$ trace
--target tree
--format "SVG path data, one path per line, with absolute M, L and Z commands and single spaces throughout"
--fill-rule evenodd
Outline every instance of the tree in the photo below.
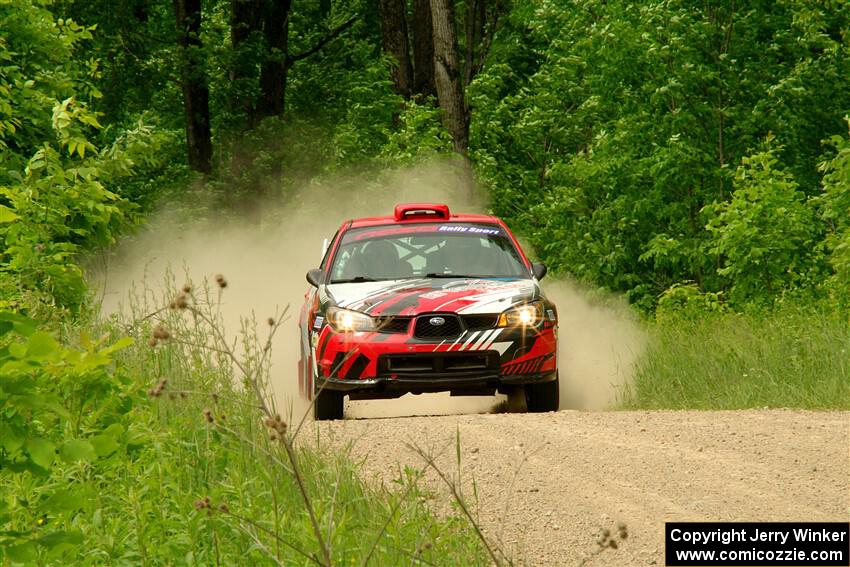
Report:
M 249 128 L 254 128 L 256 121 L 255 108 L 256 104 L 255 85 L 255 63 L 256 55 L 263 40 L 262 26 L 263 18 L 263 8 L 261 0 L 231 0 L 230 38 L 233 55 L 230 71 L 231 88 L 230 93 L 230 109 L 242 113 Z
M 735 177 L 735 190 L 730 200 L 708 207 L 714 216 L 706 227 L 714 238 L 710 245 L 711 251 L 721 256 L 723 264 L 718 273 L 730 281 L 730 298 L 739 303 L 770 301 L 783 291 L 794 288 L 815 269 L 819 258 L 814 245 L 822 237 L 812 209 L 806 204 L 804 195 L 791 175 L 778 169 L 778 162 L 772 149 L 743 158 Z
M 383 49 L 393 60 L 391 75 L 396 92 L 405 98 L 410 98 L 413 91 L 413 68 L 411 62 L 409 44 L 407 20 L 407 8 L 405 0 L 379 0 L 379 6 L 381 17 L 382 39 Z
M 452 137 L 454 151 L 466 157 L 469 144 L 469 110 L 464 97 L 464 90 L 459 63 L 457 38 L 455 24 L 454 0 L 430 0 L 433 31 L 435 82 L 437 94 L 442 113 L 444 125 Z
M 412 31 L 413 59 L 413 92 L 426 97 L 436 95 L 436 90 L 434 74 L 434 56 L 433 31 L 430 0 L 413 0 L 413 16 L 411 24 Z
M 202 16 L 200 0 L 173 0 L 178 31 L 179 58 L 188 156 L 189 166 L 196 171 L 207 174 L 212 170 L 212 148 L 209 101 L 209 93 L 204 62 L 203 46 L 200 36 Z
M 285 107 L 285 93 L 289 66 L 293 61 L 289 55 L 289 20 L 291 5 L 291 0 L 266 0 L 265 7 L 265 15 L 263 27 L 265 42 L 265 50 L 260 73 L 260 92 L 257 108 L 257 113 L 259 118 L 282 115 Z

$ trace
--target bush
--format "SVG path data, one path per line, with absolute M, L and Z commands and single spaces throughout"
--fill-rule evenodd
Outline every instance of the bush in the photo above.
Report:
M 131 413 L 140 400 L 139 393 L 127 376 L 112 367 L 112 354 L 133 342 L 123 338 L 107 348 L 82 336 L 80 349 L 64 348 L 47 332 L 38 330 L 32 320 L 7 312 L 0 312 L 0 411 L 0 486 L 5 497 L 0 500 L 0 560 L 29 563 L 45 561 L 68 562 L 84 539 L 75 515 L 83 509 L 99 483 L 85 481 L 89 475 L 96 475 L 126 451 Z
M 781 170 L 773 151 L 769 149 L 743 159 L 735 177 L 735 190 L 730 201 L 705 207 L 713 217 L 706 227 L 713 237 L 708 246 L 712 253 L 721 256 L 722 266 L 716 271 L 727 280 L 730 300 L 738 304 L 771 302 L 786 291 L 798 288 L 813 288 L 819 283 L 820 259 L 816 246 L 822 237 L 822 231 L 814 213 L 791 175 Z

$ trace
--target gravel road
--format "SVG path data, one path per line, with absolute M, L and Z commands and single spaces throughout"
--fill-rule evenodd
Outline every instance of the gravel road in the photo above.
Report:
M 370 482 L 387 482 L 397 476 L 399 463 L 421 468 L 424 461 L 405 445 L 412 442 L 426 449 L 444 452 L 437 462 L 445 472 L 458 473 L 454 441 L 459 431 L 463 453 L 460 471 L 466 493 L 470 495 L 473 478 L 478 492 L 478 511 L 487 534 L 499 541 L 516 563 L 533 566 L 622 566 L 663 565 L 663 527 L 665 521 L 787 521 L 848 520 L 850 516 L 850 412 L 809 412 L 786 410 L 752 410 L 742 411 L 563 412 L 548 414 L 489 414 L 347 420 L 315 425 L 324 439 L 341 446 L 351 442 L 352 457 L 364 460 L 363 475 Z M 617 535 L 620 522 L 627 527 L 627 539 L 601 552 L 596 540 L 604 528 Z M 430 471 L 425 479 L 436 495 L 438 510 L 448 499 L 445 488 Z

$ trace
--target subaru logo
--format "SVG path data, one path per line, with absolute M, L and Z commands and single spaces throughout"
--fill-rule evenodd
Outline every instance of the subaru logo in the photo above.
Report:
M 442 317 L 432 317 L 429 321 L 429 323 L 433 326 L 440 326 L 444 324 L 445 324 L 445 319 Z

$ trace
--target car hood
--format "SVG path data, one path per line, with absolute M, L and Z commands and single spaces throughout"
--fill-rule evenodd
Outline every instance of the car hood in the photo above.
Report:
M 469 278 L 437 279 L 424 278 L 371 282 L 330 284 L 325 287 L 328 299 L 341 307 L 361 311 L 374 316 L 407 315 L 436 312 L 450 312 L 468 314 L 499 313 L 514 305 L 541 297 L 539 287 L 534 279 L 473 279 Z

